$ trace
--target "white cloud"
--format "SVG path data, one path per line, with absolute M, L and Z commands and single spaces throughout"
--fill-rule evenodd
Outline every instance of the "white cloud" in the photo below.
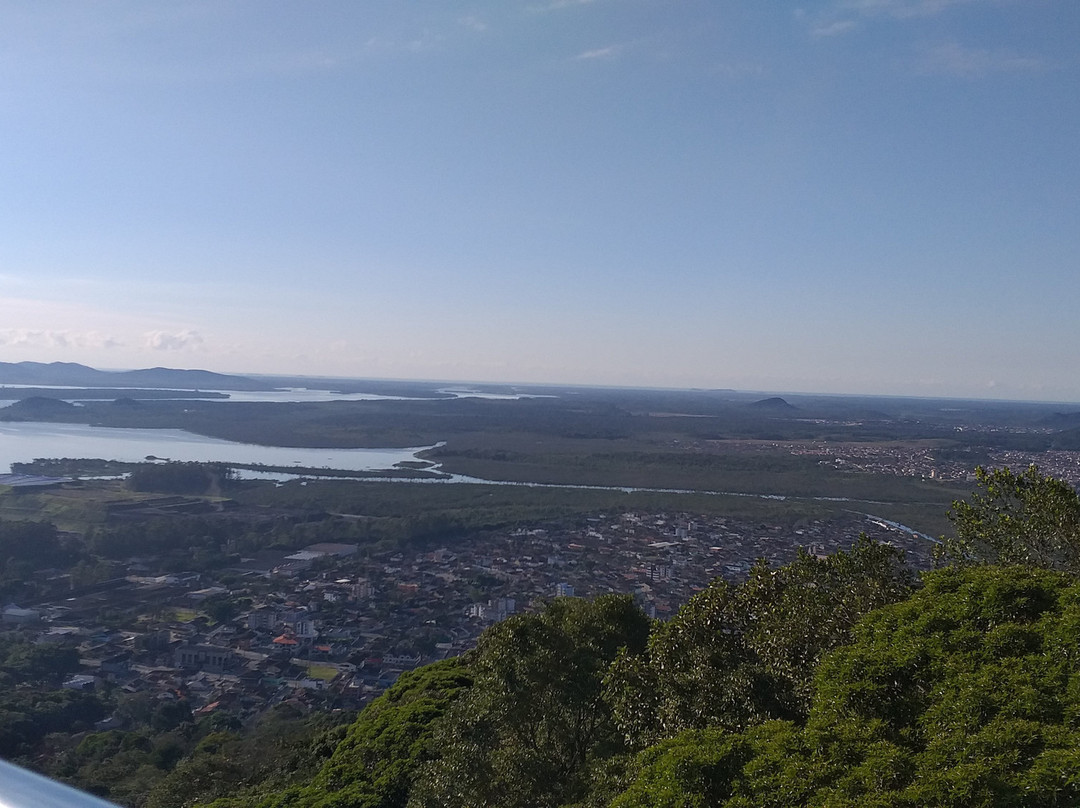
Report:
M 838 7 L 843 10 L 865 15 L 882 15 L 900 19 L 936 16 L 955 6 L 981 2 L 996 2 L 1000 0 L 842 0 Z
M 384 56 L 405 53 L 422 53 L 430 51 L 443 43 L 446 39 L 445 35 L 425 29 L 406 38 L 375 36 L 368 38 L 363 45 L 363 52 L 369 56 Z
M 622 48 L 619 46 L 609 46 L 585 51 L 575 56 L 573 60 L 585 60 L 608 59 L 615 57 Z
M 5 346 L 22 347 L 66 347 L 69 343 L 67 332 L 44 329 L 45 330 L 19 329 L 4 329 L 0 334 L 0 344 Z
M 106 349 L 119 348 L 124 347 L 124 342 L 120 339 L 112 336 L 99 334 L 98 332 L 90 332 L 85 335 L 87 347 L 97 347 Z
M 483 32 L 488 29 L 488 25 L 480 17 L 473 15 L 469 15 L 458 19 L 458 22 L 463 26 L 477 32 Z
M 0 330 L 0 346 L 35 348 L 39 347 L 52 348 L 87 348 L 110 349 L 124 346 L 122 340 L 110 335 L 105 335 L 95 331 L 82 332 L 74 330 L 12 328 Z
M 860 27 L 860 20 L 882 19 L 905 20 L 936 17 L 956 7 L 980 4 L 1002 5 L 1014 0 L 836 0 L 830 5 L 813 14 L 803 8 L 795 9 L 794 16 L 797 21 L 808 26 L 810 34 L 815 37 L 831 37 L 848 33 Z
M 838 20 L 833 22 L 821 24 L 811 29 L 811 35 L 815 37 L 829 37 L 841 35 L 849 32 L 858 27 L 858 23 L 853 20 Z
M 927 48 L 919 57 L 916 67 L 918 72 L 923 75 L 949 75 L 972 78 L 977 78 L 993 73 L 1029 72 L 1043 69 L 1046 65 L 1037 58 L 1020 56 L 1012 52 L 1000 50 L 995 51 L 966 47 L 954 41 Z
M 553 0 L 544 5 L 530 7 L 534 11 L 544 12 L 585 5 L 590 4 L 596 0 Z
M 765 68 L 762 64 L 751 62 L 739 62 L 735 63 L 718 63 L 712 67 L 712 72 L 716 75 L 726 80 L 737 80 L 764 76 L 766 72 Z
M 198 349 L 204 342 L 203 338 L 195 331 L 189 329 L 176 332 L 170 332 L 158 330 L 145 333 L 145 346 L 154 350 L 166 351 L 173 350 Z

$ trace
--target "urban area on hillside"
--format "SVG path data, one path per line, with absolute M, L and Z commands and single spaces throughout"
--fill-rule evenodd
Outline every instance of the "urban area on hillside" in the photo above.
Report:
M 878 519 L 858 513 L 831 520 L 804 519 L 789 528 L 709 515 L 639 513 L 601 514 L 479 534 L 449 547 L 359 555 L 357 545 L 319 542 L 296 552 L 263 550 L 219 571 L 148 575 L 158 559 L 137 556 L 121 564 L 122 576 L 73 592 L 62 574 L 51 581 L 58 595 L 34 603 L 8 604 L 3 612 L 4 629 L 20 631 L 36 643 L 78 649 L 80 671 L 63 681 L 63 687 L 84 690 L 107 687 L 167 700 L 184 699 L 197 716 L 222 711 L 246 717 L 282 702 L 355 710 L 391 684 L 402 671 L 466 651 L 489 624 L 561 596 L 593 597 L 605 593 L 630 593 L 650 617 L 666 617 L 715 578 L 740 579 L 759 559 L 776 566 L 791 560 L 798 551 L 821 555 L 849 548 L 861 532 L 899 547 L 913 566 L 926 569 L 930 562 L 932 542 Z M 99 730 L 122 724 L 111 715 L 96 723 Z

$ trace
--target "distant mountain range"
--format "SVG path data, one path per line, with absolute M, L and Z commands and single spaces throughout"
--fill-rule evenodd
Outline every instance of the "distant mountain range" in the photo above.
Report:
M 160 367 L 126 371 L 102 371 L 81 364 L 57 362 L 51 363 L 26 362 L 12 363 L 0 362 L 0 385 L 62 386 L 108 388 L 163 388 L 185 390 L 213 390 L 250 391 L 274 389 L 270 384 L 245 377 L 221 374 L 197 369 L 173 369 Z

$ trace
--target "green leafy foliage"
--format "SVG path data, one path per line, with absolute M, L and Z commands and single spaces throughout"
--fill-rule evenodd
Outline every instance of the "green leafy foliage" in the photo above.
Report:
M 854 642 L 827 655 L 818 669 L 814 701 L 804 729 L 777 720 L 734 735 L 715 730 L 684 733 L 639 755 L 635 780 L 613 804 L 622 807 L 651 805 L 719 805 L 731 808 L 758 806 L 890 806 L 901 808 L 924 806 L 1067 806 L 1080 802 L 1080 689 L 1080 657 L 1075 650 L 1080 621 L 1080 585 L 1057 573 L 1020 568 L 984 567 L 941 571 L 927 576 L 925 587 L 906 601 L 872 612 L 857 625 Z
M 0 635 L 0 671 L 15 681 L 25 684 L 47 685 L 58 686 L 64 677 L 79 670 L 79 656 L 75 649 L 35 643 L 17 633 Z
M 54 763 L 49 773 L 75 782 L 90 792 L 122 804 L 141 804 L 146 795 L 183 756 L 188 741 L 183 734 L 174 732 L 156 733 L 145 729 L 134 731 L 111 730 L 86 735 L 78 745 Z
M 62 545 L 55 525 L 41 521 L 0 521 L 0 594 L 6 598 L 17 597 L 23 593 L 27 582 L 35 570 L 54 566 L 70 561 L 74 554 Z
M 621 740 L 601 693 L 602 675 L 622 647 L 638 653 L 644 646 L 650 622 L 628 597 L 609 595 L 591 601 L 569 598 L 558 598 L 541 613 L 514 616 L 484 632 L 469 662 L 476 678 L 473 688 L 452 708 L 436 733 L 443 757 L 425 767 L 409 802 L 409 806 L 556 806 L 581 796 L 587 791 L 591 763 L 622 750 Z
M 398 682 L 365 710 L 315 780 L 314 791 L 324 796 L 312 806 L 332 808 L 404 808 L 418 766 L 437 757 L 441 753 L 434 740 L 435 724 L 456 700 L 467 693 L 472 684 L 472 675 L 460 659 L 452 659 L 403 674 Z
M 632 785 L 612 802 L 612 808 L 709 808 L 730 797 L 731 783 L 737 777 L 752 755 L 751 747 L 743 736 L 713 728 L 702 730 L 687 730 L 650 748 L 639 756 L 637 763 L 638 773 Z
M 980 466 L 975 471 L 979 489 L 966 501 L 955 501 L 949 515 L 957 535 L 946 543 L 947 556 L 956 561 L 1010 564 L 1025 564 L 1080 574 L 1080 494 L 1066 482 L 1040 473 L 1037 467 L 1033 465 L 1019 475 L 1008 468 L 989 470 Z
M 0 562 L 5 566 L 15 561 L 27 561 L 34 563 L 57 560 L 57 553 L 61 550 L 56 527 L 48 522 L 28 521 L 0 522 Z
M 860 627 L 855 645 L 837 651 L 820 669 L 812 730 L 827 744 L 834 740 L 865 768 L 871 755 L 891 758 L 897 779 L 888 790 L 912 804 L 961 805 L 1055 804 L 1029 797 L 1034 764 L 1076 750 L 1080 737 L 1075 721 L 1080 712 L 1080 696 L 1070 684 L 1080 675 L 1080 661 L 1075 651 L 1080 618 L 1080 586 L 1061 575 L 1028 568 L 991 568 L 944 571 L 928 576 L 926 588 L 911 600 L 873 614 Z M 831 786 L 837 793 L 854 797 L 871 788 L 857 768 Z M 1065 804 L 1074 804 L 1080 797 L 1074 786 L 1061 793 Z
M 232 479 L 233 474 L 230 468 L 224 464 L 192 462 L 168 462 L 161 464 L 142 464 L 132 471 L 128 479 L 128 485 L 133 491 L 196 495 L 213 492 Z
M 293 805 L 292 801 L 277 803 L 277 797 L 296 792 L 298 782 L 306 782 L 325 762 L 344 735 L 344 727 L 336 725 L 334 716 L 325 714 L 304 718 L 289 705 L 280 705 L 261 717 L 254 727 L 242 734 L 233 730 L 209 732 L 150 790 L 144 808 L 182 808 L 220 798 L 225 805 L 249 805 L 263 799 L 269 803 Z
M 606 682 L 606 694 L 619 725 L 629 742 L 639 748 L 685 730 L 716 726 L 736 731 L 772 718 L 804 720 L 811 700 L 813 671 L 822 654 L 850 640 L 854 623 L 870 610 L 908 596 L 913 583 L 897 551 L 864 538 L 849 551 L 819 559 L 802 552 L 793 563 L 775 569 L 762 562 L 753 569 L 747 582 L 737 585 L 719 579 L 689 601 L 671 621 L 655 626 L 644 654 L 623 653 L 614 664 Z
M 353 724 L 332 743 L 317 775 L 304 784 L 274 790 L 264 783 L 250 788 L 241 796 L 232 795 L 214 803 L 214 808 L 238 808 L 250 806 L 267 808 L 404 808 L 414 775 L 419 765 L 438 756 L 439 750 L 433 739 L 434 726 L 450 705 L 471 687 L 471 674 L 459 658 L 436 663 L 402 675 L 396 683 L 367 707 Z M 224 766 L 232 765 L 235 755 L 230 753 L 221 760 Z M 214 792 L 203 792 L 214 797 Z
M 69 716 L 67 724 L 41 722 L 41 731 L 51 733 L 38 741 L 36 748 L 23 747 L 24 754 L 35 753 L 31 764 L 53 777 L 67 781 L 118 804 L 149 808 L 178 808 L 212 800 L 218 796 L 247 793 L 258 785 L 268 793 L 310 778 L 332 752 L 344 733 L 336 730 L 342 719 L 335 713 L 317 713 L 308 717 L 290 704 L 277 705 L 243 728 L 234 715 L 219 711 L 194 721 L 185 702 L 159 700 L 144 692 L 127 696 L 108 691 L 98 695 L 64 690 L 56 694 L 82 707 L 82 714 Z M 128 728 L 91 733 L 91 722 L 112 714 Z M 37 755 L 43 750 L 50 752 L 47 761 Z
M 0 697 L 0 757 L 9 758 L 31 753 L 37 744 L 50 733 L 87 731 L 94 722 L 104 717 L 105 709 L 102 701 L 93 694 L 70 690 L 47 690 L 36 688 L 25 688 L 4 692 Z

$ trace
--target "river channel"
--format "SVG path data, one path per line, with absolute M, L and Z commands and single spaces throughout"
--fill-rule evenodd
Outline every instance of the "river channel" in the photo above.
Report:
M 30 422 L 0 422 L 0 474 L 9 469 L 12 463 L 27 462 L 40 458 L 95 458 L 128 462 L 139 462 L 152 458 L 191 462 L 211 462 L 327 470 L 332 478 L 332 471 L 382 471 L 394 469 L 397 463 L 416 460 L 416 454 L 432 446 L 382 449 L 338 449 L 275 447 L 231 442 L 173 429 L 141 429 L 98 427 L 85 425 Z M 675 489 L 496 481 L 450 474 L 445 478 L 379 478 L 388 481 L 434 484 L 466 483 L 533 487 L 683 494 L 701 494 L 782 500 L 789 499 L 781 495 Z M 247 479 L 267 478 L 282 480 L 295 476 L 279 472 L 257 472 L 240 469 L 237 476 Z M 883 504 L 838 497 L 803 497 L 802 499 L 868 505 Z M 891 527 L 934 541 L 904 525 L 890 523 Z

